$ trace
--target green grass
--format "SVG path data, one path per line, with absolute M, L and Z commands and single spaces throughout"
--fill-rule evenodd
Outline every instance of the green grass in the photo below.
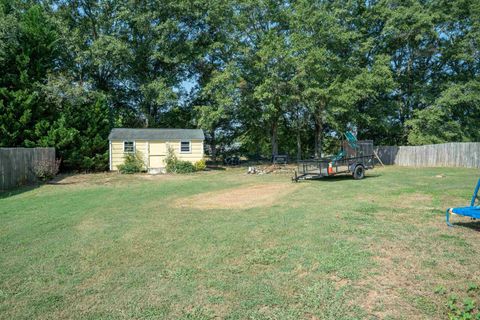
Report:
M 371 170 L 366 179 L 357 182 L 349 177 L 290 184 L 288 175 L 277 174 L 250 176 L 240 169 L 172 177 L 125 176 L 114 174 L 103 174 L 68 177 L 65 184 L 20 189 L 0 195 L 0 319 L 159 319 L 374 319 L 447 318 L 446 302 L 448 294 L 465 292 L 472 284 L 480 285 L 480 223 L 456 217 L 459 227 L 447 229 L 444 222 L 445 207 L 468 204 L 479 170 L 461 169 L 415 169 L 390 167 Z M 276 199 L 272 205 L 246 209 L 229 207 L 228 203 L 219 203 L 216 209 L 202 210 L 189 208 L 190 197 L 205 192 L 207 197 L 226 190 L 270 183 L 283 185 L 293 191 Z

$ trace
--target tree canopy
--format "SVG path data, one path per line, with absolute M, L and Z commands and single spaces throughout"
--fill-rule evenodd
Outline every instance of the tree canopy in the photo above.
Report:
M 356 130 L 359 139 L 373 139 L 376 144 L 424 144 L 454 141 L 480 141 L 480 3 L 475 0 L 377 0 L 371 1 L 337 0 L 175 0 L 41 1 L 0 0 L 0 146 L 54 146 L 63 161 L 63 168 L 69 170 L 105 170 L 108 163 L 108 134 L 113 127 L 198 127 L 204 129 L 211 158 L 233 152 L 253 157 L 269 157 L 273 154 L 285 153 L 297 158 L 315 156 L 330 152 L 339 131 Z

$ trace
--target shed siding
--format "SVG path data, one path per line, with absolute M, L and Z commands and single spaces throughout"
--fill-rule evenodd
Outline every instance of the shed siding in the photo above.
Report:
M 203 141 L 199 140 L 191 140 L 191 152 L 189 153 L 181 153 L 180 150 L 180 141 L 169 142 L 169 145 L 172 146 L 175 151 L 177 155 L 178 159 L 182 160 L 187 161 L 195 162 L 203 158 L 204 154 Z
M 145 164 L 146 168 L 148 168 L 148 160 L 147 156 L 148 152 L 148 144 L 146 140 L 136 140 L 135 143 L 135 148 L 136 152 L 140 155 L 143 160 Z
M 147 168 L 152 167 L 152 168 L 165 167 L 164 160 L 167 150 L 167 144 L 173 147 L 176 153 L 178 159 L 186 161 L 195 162 L 203 158 L 204 154 L 203 140 L 191 140 L 191 153 L 180 153 L 180 144 L 181 140 L 173 141 L 164 141 L 152 140 L 148 141 L 144 140 L 135 140 L 135 146 L 136 150 L 143 158 Z M 123 164 L 124 160 L 123 141 L 115 140 L 111 142 L 111 155 L 110 153 L 112 170 L 118 170 L 118 165 Z
M 123 163 L 124 161 L 123 145 L 123 141 L 111 141 L 111 153 L 110 157 L 111 157 L 112 170 L 118 170 L 117 166 Z

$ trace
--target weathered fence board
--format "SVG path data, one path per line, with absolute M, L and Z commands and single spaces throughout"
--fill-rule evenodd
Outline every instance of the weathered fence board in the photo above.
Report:
M 448 143 L 431 145 L 415 146 L 378 146 L 375 149 L 379 157 L 384 164 L 393 164 L 403 166 L 426 167 L 455 167 L 480 168 L 480 142 L 469 142 L 459 143 Z
M 4 190 L 21 185 L 36 182 L 36 177 L 34 171 L 35 164 L 41 161 L 46 161 L 55 163 L 55 148 L 0 148 L 0 190 Z

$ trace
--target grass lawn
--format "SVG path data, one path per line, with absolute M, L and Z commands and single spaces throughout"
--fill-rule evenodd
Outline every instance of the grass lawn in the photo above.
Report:
M 478 169 L 419 169 L 388 167 L 368 171 L 366 180 L 356 181 L 349 177 L 292 184 L 288 175 L 277 174 L 248 176 L 243 168 L 181 176 L 160 176 L 104 174 L 66 176 L 59 184 L 20 189 L 0 195 L 0 319 L 159 319 L 378 319 L 447 319 L 447 297 L 453 293 L 461 298 L 478 293 L 474 285 L 480 285 L 480 223 L 457 217 L 452 218 L 458 227 L 447 228 L 444 221 L 444 209 L 449 206 L 468 205 L 478 174 Z

